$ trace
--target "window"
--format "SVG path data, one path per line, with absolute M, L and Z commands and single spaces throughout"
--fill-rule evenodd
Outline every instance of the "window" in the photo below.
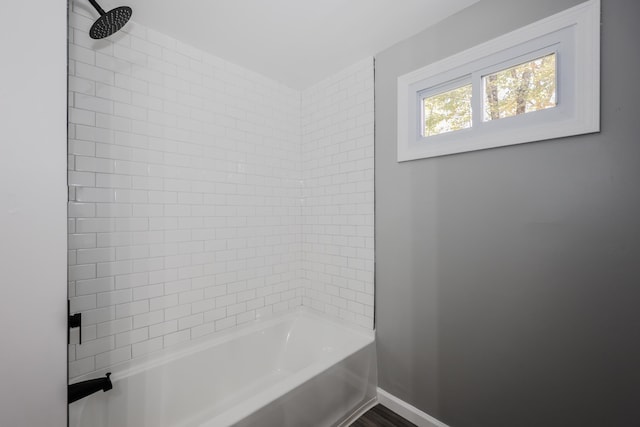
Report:
M 470 128 L 472 125 L 472 109 L 471 105 L 472 89 L 472 84 L 466 84 L 435 94 L 431 94 L 425 95 L 422 99 L 422 123 L 424 123 L 422 136 L 427 137 L 458 130 Z
M 484 93 L 483 121 L 495 120 L 550 108 L 557 107 L 556 94 L 556 52 L 482 77 Z
M 599 98 L 600 0 L 592 0 L 568 10 L 398 78 L 398 161 L 403 161 L 484 149 L 599 131 Z

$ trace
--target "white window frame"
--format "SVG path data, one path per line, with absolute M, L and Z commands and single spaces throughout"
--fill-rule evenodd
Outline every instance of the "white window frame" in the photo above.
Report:
M 398 122 L 397 158 L 398 162 L 439 156 L 596 132 L 600 129 L 600 0 L 591 0 L 572 8 L 402 76 L 398 78 Z M 543 56 L 556 52 L 556 107 L 489 121 L 483 121 L 483 88 L 482 77 Z M 472 82 L 473 127 L 427 137 L 422 137 L 423 117 L 421 100 L 428 96 L 463 85 Z

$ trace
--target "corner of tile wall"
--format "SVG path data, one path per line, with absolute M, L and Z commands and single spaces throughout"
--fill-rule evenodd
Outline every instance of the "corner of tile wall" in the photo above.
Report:
M 374 309 L 374 58 L 367 58 L 320 82 L 302 93 L 302 164 L 304 187 L 302 215 L 303 232 L 303 304 L 321 312 L 347 320 L 368 328 L 373 328 Z

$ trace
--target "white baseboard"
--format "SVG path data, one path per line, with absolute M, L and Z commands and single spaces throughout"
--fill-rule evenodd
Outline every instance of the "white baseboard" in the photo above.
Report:
M 378 402 L 379 403 L 396 413 L 419 427 L 448 427 L 447 425 L 439 421 L 426 413 L 394 396 L 380 388 L 377 388 Z

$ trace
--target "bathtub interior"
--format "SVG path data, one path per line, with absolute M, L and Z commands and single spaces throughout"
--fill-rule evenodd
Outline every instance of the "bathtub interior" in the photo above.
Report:
M 302 310 L 295 313 L 251 325 L 212 339 L 204 339 L 179 352 L 158 354 L 145 360 L 129 362 L 113 368 L 114 389 L 107 393 L 99 393 L 70 405 L 70 427 L 161 426 L 233 425 L 249 419 L 251 414 L 263 412 L 259 417 L 265 422 L 269 416 L 274 420 L 262 425 L 285 425 L 289 415 L 305 405 L 309 399 L 323 401 L 322 395 L 340 396 L 340 389 L 346 393 L 339 401 L 354 407 L 370 393 L 371 373 L 376 370 L 370 359 L 375 356 L 372 334 L 337 324 Z M 360 353 L 362 360 L 347 362 L 355 355 Z M 335 425 L 332 420 L 327 425 Z

